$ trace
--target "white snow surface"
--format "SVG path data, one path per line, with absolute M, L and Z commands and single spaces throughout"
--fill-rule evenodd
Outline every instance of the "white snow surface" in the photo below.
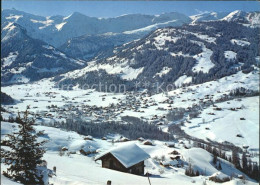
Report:
M 237 53 L 236 53 L 233 51 L 225 51 L 224 53 L 225 57 L 227 60 L 231 60 L 236 58 Z
M 4 185 L 23 185 L 19 183 L 11 180 L 6 177 L 5 176 L 1 174 L 1 184 Z
M 198 138 L 206 140 L 208 138 L 215 141 L 220 142 L 227 141 L 233 143 L 238 146 L 243 147 L 241 146 L 246 145 L 250 147 L 250 149 L 259 149 L 259 140 L 256 138 L 259 138 L 259 97 L 251 97 L 249 98 L 244 98 L 240 101 L 234 100 L 229 101 L 230 105 L 225 102 L 216 104 L 217 107 L 222 108 L 222 111 L 215 111 L 212 106 L 206 109 L 204 109 L 200 115 L 200 118 L 195 118 L 191 120 L 190 119 L 191 123 L 187 123 L 182 128 L 186 133 Z M 236 108 L 241 106 L 242 108 L 235 111 L 230 110 L 230 108 Z M 216 115 L 207 115 L 213 111 Z M 240 134 L 244 137 L 237 137 L 237 134 Z M 240 118 L 244 118 L 247 120 L 240 120 Z M 205 122 L 202 122 L 204 118 Z
M 54 21 L 49 19 L 48 18 L 47 16 L 45 21 L 42 21 L 31 19 L 31 22 L 35 23 L 39 23 L 43 25 L 39 27 L 39 29 L 43 29 L 49 26 L 51 26 Z
M 155 76 L 157 76 L 161 77 L 171 71 L 172 68 L 167 67 L 163 67 L 163 68 L 158 74 L 157 72 Z
M 186 84 L 192 82 L 192 77 L 188 77 L 187 75 L 182 75 L 184 76 L 180 76 L 174 83 L 176 87 L 180 87 L 182 84 Z
M 229 21 L 227 22 L 232 21 L 233 17 L 240 14 L 242 12 L 240 10 L 236 10 L 230 13 L 225 17 L 222 19 L 220 20 Z
M 247 20 L 251 23 L 249 24 L 253 26 L 250 27 L 260 27 L 260 13 L 259 12 L 257 13 L 249 13 L 247 17 Z
M 192 57 L 198 61 L 192 69 L 193 72 L 197 72 L 197 73 L 201 71 L 204 73 L 208 73 L 210 69 L 214 67 L 215 65 L 211 60 L 210 58 L 213 53 L 213 51 L 205 47 L 205 44 L 201 42 L 196 41 L 192 41 L 195 43 L 201 46 L 203 51 L 203 52 Z
M 161 23 L 157 23 L 152 25 L 150 25 L 146 27 L 134 30 L 122 32 L 125 34 L 132 34 L 144 32 L 150 31 L 155 29 L 159 27 L 160 26 L 174 23 L 178 20 L 172 20 L 170 21 L 165 22 Z
M 76 78 L 80 77 L 84 75 L 88 72 L 93 71 L 97 71 L 101 69 L 105 70 L 108 74 L 120 74 L 122 79 L 131 80 L 136 79 L 139 74 L 142 73 L 143 69 L 143 67 L 135 69 L 129 66 L 128 61 L 126 61 L 123 59 L 121 59 L 122 63 L 110 64 L 109 63 L 103 64 L 96 64 L 96 62 L 95 61 L 89 62 L 87 67 L 67 73 L 61 76 L 72 78 Z
M 236 39 L 232 39 L 231 42 L 232 44 L 236 44 L 242 46 L 250 45 L 250 42 L 242 40 Z
M 59 24 L 56 24 L 55 26 L 58 31 L 60 31 L 62 28 L 67 22 L 63 22 Z
M 166 33 L 164 32 L 155 37 L 154 38 L 155 42 L 153 43 L 156 47 L 158 50 L 167 49 L 163 46 L 165 46 L 165 42 L 168 41 L 175 43 L 179 38 L 180 40 L 180 37 L 176 37 L 170 36 L 167 34 L 174 32 L 174 29 L 171 29 L 169 33 Z
M 50 50 L 54 50 L 54 48 L 52 46 L 48 45 L 43 45 L 43 47 Z
M 215 43 L 216 39 L 215 37 L 211 37 L 207 35 L 204 35 L 200 33 L 187 32 L 191 34 L 192 34 L 201 39 L 206 41 L 207 42 L 211 43 Z
M 9 30 L 10 31 L 14 29 L 15 27 L 16 29 L 16 27 L 13 22 L 9 22 L 3 29 L 4 30 Z
M 18 52 L 10 52 L 8 56 L 4 58 L 0 59 L 4 62 L 3 63 L 2 67 L 6 67 L 11 65 L 16 59 L 18 55 Z
M 5 18 L 9 20 L 12 19 L 16 22 L 19 21 L 17 20 L 23 17 L 23 15 L 12 15 L 12 14 L 9 16 Z

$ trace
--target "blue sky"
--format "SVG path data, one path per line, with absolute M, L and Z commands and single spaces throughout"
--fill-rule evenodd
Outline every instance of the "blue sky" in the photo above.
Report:
M 188 15 L 192 15 L 208 11 L 228 12 L 236 10 L 251 11 L 260 11 L 260 2 L 254 1 L 190 1 L 25 1 L 15 0 L 11 1 L 2 1 L 2 9 L 13 8 L 24 11 L 30 13 L 46 16 L 57 15 L 63 15 L 67 16 L 74 12 L 79 12 L 89 16 L 98 17 L 113 17 L 125 14 L 139 13 L 146 14 L 160 14 L 164 12 L 179 12 Z

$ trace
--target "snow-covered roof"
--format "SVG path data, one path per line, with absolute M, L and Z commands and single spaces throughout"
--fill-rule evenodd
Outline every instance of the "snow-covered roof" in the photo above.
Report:
M 99 160 L 100 159 L 104 156 L 110 153 L 111 154 L 126 168 L 128 168 L 136 164 L 149 158 L 150 158 L 150 155 L 148 154 L 135 144 L 133 143 L 126 143 L 128 144 L 124 144 L 121 146 L 108 151 L 101 155 L 96 158 L 95 160 Z
M 171 160 L 173 161 L 164 161 L 160 163 L 165 166 L 169 165 L 174 166 L 180 163 L 176 160 Z

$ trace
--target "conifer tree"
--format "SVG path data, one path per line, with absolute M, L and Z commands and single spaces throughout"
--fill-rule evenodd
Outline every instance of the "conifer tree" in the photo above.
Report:
M 232 149 L 232 162 L 237 169 L 241 169 L 239 155 L 238 156 L 238 152 L 235 148 L 233 151 Z
M 243 171 L 247 172 L 248 170 L 247 158 L 245 152 L 243 152 L 242 159 L 242 163 Z
M 212 151 L 213 153 L 213 164 L 216 165 L 217 163 L 217 151 L 215 147 L 214 147 Z
M 252 178 L 253 178 L 258 181 L 260 180 L 259 171 L 259 166 L 258 165 L 254 163 L 253 166 L 252 174 Z
M 44 184 L 43 175 L 41 175 L 41 170 L 37 167 L 43 162 L 42 158 L 45 151 L 43 145 L 46 141 L 37 142 L 37 134 L 34 128 L 33 129 L 34 121 L 28 118 L 28 110 L 26 110 L 23 118 L 21 118 L 19 112 L 16 121 L 18 123 L 19 131 L 7 135 L 6 145 L 11 149 L 9 150 L 1 150 L 2 158 L 4 159 L 4 163 L 9 166 L 3 174 L 9 178 L 14 179 L 12 180 L 18 181 L 24 184 Z
M 252 163 L 252 161 L 249 157 L 248 164 L 248 172 L 251 176 L 253 168 Z

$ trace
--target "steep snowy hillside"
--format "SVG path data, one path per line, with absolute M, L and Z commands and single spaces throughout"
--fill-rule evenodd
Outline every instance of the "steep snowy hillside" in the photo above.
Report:
M 2 28 L 1 53 L 1 79 L 2 85 L 6 84 L 19 83 L 26 83 L 30 81 L 33 81 L 48 77 L 54 76 L 80 67 L 84 64 L 82 61 L 67 57 L 66 55 L 53 47 L 47 44 L 42 41 L 34 39 L 28 36 L 26 30 L 19 25 L 15 23 L 10 23 Z
M 258 29 L 246 27 L 238 23 L 223 21 L 212 21 L 210 22 L 205 22 L 194 25 L 186 25 L 176 28 L 170 28 L 158 29 L 142 39 L 129 43 L 115 49 L 114 55 L 105 59 L 99 59 L 89 62 L 87 67 L 80 70 L 70 72 L 54 79 L 59 83 L 83 86 L 85 84 L 91 85 L 97 81 L 103 83 L 111 81 L 116 84 L 125 84 L 129 90 L 134 88 L 135 81 L 141 82 L 141 85 L 147 81 L 151 83 L 159 82 L 163 84 L 162 88 L 169 84 L 176 86 L 180 85 L 179 81 L 185 80 L 184 84 L 196 83 L 200 83 L 213 80 L 236 73 L 236 72 L 241 71 L 246 74 L 253 70 L 255 66 L 259 65 L 256 58 L 260 55 L 258 48 L 259 44 Z
M 145 145 L 141 142 L 136 140 L 125 142 L 118 142 L 112 143 L 112 139 L 116 139 L 121 136 L 113 135 L 107 136 L 107 140 L 102 140 L 98 138 L 93 138 L 93 140 L 85 140 L 85 136 L 72 132 L 65 131 L 60 129 L 42 126 L 34 126 L 37 131 L 44 131 L 44 134 L 39 137 L 39 140 L 47 140 L 48 141 L 45 146 L 47 150 L 46 154 L 44 154 L 44 159 L 47 163 L 47 167 L 51 169 L 55 166 L 57 170 L 55 175 L 49 179 L 50 183 L 57 185 L 65 184 L 70 185 L 75 184 L 80 184 L 84 185 L 95 184 L 99 185 L 104 184 L 110 179 L 114 185 L 122 184 L 131 185 L 142 185 L 148 184 L 148 178 L 145 176 L 141 176 L 120 172 L 102 167 L 99 161 L 95 162 L 93 159 L 97 157 L 100 153 L 104 153 L 110 149 L 134 143 L 141 148 L 151 156 L 151 158 L 145 161 L 145 174 L 147 171 L 150 175 L 150 182 L 156 185 L 165 184 L 165 185 L 186 183 L 187 185 L 196 183 L 201 184 L 205 181 L 211 185 L 219 184 L 209 180 L 209 177 L 218 173 L 224 177 L 235 176 L 233 179 L 225 183 L 225 185 L 240 184 L 240 180 L 236 177 L 245 174 L 234 168 L 234 165 L 225 160 L 221 160 L 222 170 L 219 170 L 212 164 L 213 158 L 212 154 L 200 148 L 185 149 L 185 144 L 187 145 L 189 141 L 174 141 L 175 147 L 171 148 L 166 146 L 164 142 L 155 140 L 153 146 Z M 5 139 L 5 134 L 9 134 L 17 130 L 17 123 L 2 122 L 1 129 L 1 140 Z M 190 177 L 185 175 L 185 170 L 188 166 L 189 163 L 197 170 L 201 173 L 207 172 L 204 176 Z M 16 183 L 4 177 L 0 180 L 8 185 L 17 185 L 20 183 Z M 176 155 L 170 154 L 173 150 L 179 153 L 180 159 L 176 160 L 171 160 Z M 253 185 L 258 184 L 253 180 L 247 177 L 246 184 Z M 174 161 L 175 165 L 167 167 L 162 165 L 170 162 Z M 81 151 L 93 151 L 95 154 L 85 155 Z M 6 166 L 1 163 L 1 170 L 5 170 Z M 65 148 L 68 150 L 60 153 L 60 148 Z
M 234 100 L 215 104 L 206 109 L 202 111 L 198 118 L 192 119 L 182 127 L 184 131 L 190 135 L 203 139 L 208 139 L 220 142 L 226 141 L 234 144 L 241 147 L 244 146 L 249 146 L 249 150 L 253 151 L 255 150 L 259 150 L 259 141 L 255 139 L 259 137 L 259 96 L 254 97 L 239 99 Z M 209 113 L 214 113 L 214 116 Z M 216 109 L 217 106 L 220 109 Z
M 222 19 L 222 20 L 230 22 L 231 21 L 245 21 L 246 19 L 247 13 L 239 10 L 235 11 L 230 13 Z

